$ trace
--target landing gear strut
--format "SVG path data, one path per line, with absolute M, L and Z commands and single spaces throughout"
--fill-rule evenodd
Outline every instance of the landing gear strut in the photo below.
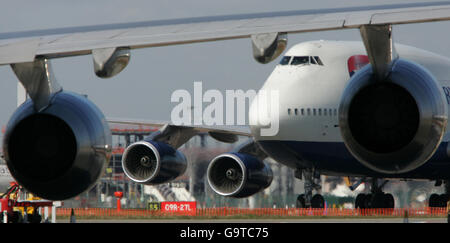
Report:
M 373 178 L 371 185 L 371 192 L 368 194 L 358 194 L 355 201 L 355 208 L 365 209 L 372 208 L 389 208 L 393 209 L 395 207 L 395 203 L 394 198 L 391 194 L 382 192 L 382 189 L 388 181 L 382 182 L 380 186 L 377 178 Z
M 320 174 L 317 170 L 313 169 L 304 169 L 296 171 L 296 178 L 301 179 L 303 174 L 304 182 L 304 186 L 305 194 L 301 194 L 297 197 L 296 206 L 298 208 L 325 208 L 325 201 L 323 197 L 320 193 L 321 188 L 320 181 Z M 313 196 L 313 190 L 316 190 L 317 193 Z

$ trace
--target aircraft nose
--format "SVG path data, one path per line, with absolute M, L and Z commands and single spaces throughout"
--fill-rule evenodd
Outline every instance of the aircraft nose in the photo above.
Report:
M 278 90 L 260 90 L 252 102 L 250 106 L 249 113 L 249 124 L 253 135 L 257 138 L 267 136 L 274 136 L 278 133 L 279 127 L 279 97 Z

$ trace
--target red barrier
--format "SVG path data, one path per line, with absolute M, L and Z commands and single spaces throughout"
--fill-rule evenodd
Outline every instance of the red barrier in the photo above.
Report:
M 446 208 L 414 208 L 378 209 L 342 209 L 336 208 L 314 209 L 308 209 L 304 208 L 300 209 L 294 208 L 283 209 L 263 208 L 248 209 L 224 207 L 218 208 L 199 208 L 182 212 L 178 211 L 174 211 L 174 207 L 172 206 L 166 210 L 128 209 L 122 209 L 119 211 L 113 208 L 74 208 L 75 216 L 96 218 L 101 217 L 119 217 L 123 218 L 148 217 L 160 217 L 182 215 L 205 217 L 217 217 L 240 216 L 257 216 L 262 217 L 266 216 L 279 217 L 293 217 L 316 216 L 346 217 L 363 216 L 378 216 L 401 217 L 407 213 L 409 217 L 446 217 L 448 213 Z M 69 217 L 72 209 L 70 208 L 56 208 L 57 216 L 65 217 Z

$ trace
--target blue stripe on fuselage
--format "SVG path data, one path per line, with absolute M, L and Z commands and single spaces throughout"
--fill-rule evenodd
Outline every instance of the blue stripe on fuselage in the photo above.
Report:
M 267 140 L 258 142 L 269 155 L 280 163 L 286 164 L 292 168 L 292 161 L 286 162 L 286 153 L 295 153 L 292 157 L 298 158 L 297 166 L 301 167 L 308 163 L 314 165 L 317 169 L 334 174 L 338 174 L 352 176 L 362 176 L 386 178 L 400 178 L 433 179 L 450 179 L 450 160 L 446 151 L 448 142 L 442 142 L 433 156 L 425 164 L 410 172 L 402 174 L 384 174 L 376 172 L 364 166 L 354 158 L 348 150 L 343 142 L 312 142 L 290 141 L 276 141 Z

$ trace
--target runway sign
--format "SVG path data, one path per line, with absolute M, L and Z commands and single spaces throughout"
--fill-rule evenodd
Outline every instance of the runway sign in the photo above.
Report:
M 197 210 L 195 201 L 192 201 L 188 202 L 161 202 L 161 211 L 167 213 L 172 213 L 178 215 L 186 215 L 195 216 Z

